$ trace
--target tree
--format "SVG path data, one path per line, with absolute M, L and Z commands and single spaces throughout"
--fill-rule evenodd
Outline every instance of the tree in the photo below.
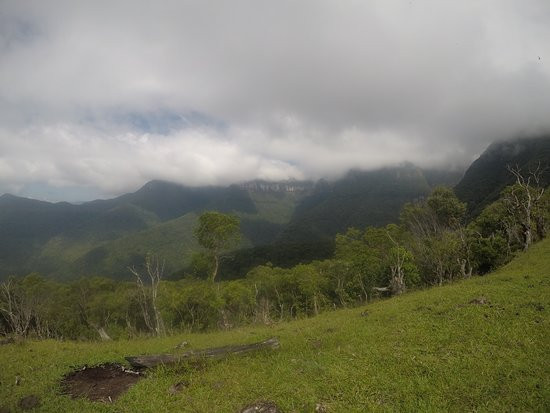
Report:
M 473 271 L 470 246 L 462 223 L 466 209 L 466 205 L 459 201 L 451 189 L 443 187 L 437 187 L 425 201 L 406 204 L 401 212 L 401 220 L 404 226 L 410 233 L 412 237 L 411 248 L 415 258 L 425 275 L 430 275 L 428 282 L 441 284 L 446 280 L 452 280 L 457 274 L 467 278 Z
M 6 321 L 11 331 L 17 335 L 26 336 L 33 332 L 39 337 L 43 338 L 55 336 L 50 328 L 50 324 L 48 318 L 48 306 L 54 297 L 56 285 L 40 276 L 38 273 L 32 273 L 22 278 L 11 278 L 5 281 L 0 284 L 0 313 Z
M 542 170 L 539 165 L 533 170 L 529 170 L 527 174 L 524 174 L 519 166 L 514 167 L 508 166 L 508 170 L 513 174 L 516 179 L 516 183 L 510 187 L 506 188 L 503 193 L 504 197 L 504 202 L 508 210 L 509 215 L 512 216 L 521 228 L 522 242 L 523 251 L 527 250 L 533 241 L 533 226 L 536 228 L 544 228 L 544 219 L 534 215 L 539 212 L 541 200 L 543 200 L 545 190 L 541 185 Z
M 165 330 L 164 323 L 160 312 L 157 305 L 159 285 L 164 273 L 164 261 L 161 262 L 158 257 L 148 254 L 145 263 L 145 268 L 150 280 L 150 288 L 147 288 L 144 283 L 141 274 L 133 267 L 129 269 L 136 278 L 137 285 L 140 292 L 140 304 L 146 326 L 158 336 L 165 335 Z M 152 309 L 153 317 L 151 317 L 149 309 Z
M 345 233 L 336 235 L 336 243 L 335 260 L 329 261 L 330 265 L 325 265 L 329 278 L 334 285 L 333 289 L 336 293 L 342 306 L 345 306 L 347 301 L 354 302 L 358 300 L 367 301 L 380 283 L 384 283 L 384 262 L 383 258 L 384 252 L 380 249 L 386 240 L 383 229 L 369 227 L 363 232 L 352 227 Z
M 406 288 L 406 279 L 413 283 L 417 281 L 418 277 L 418 270 L 413 261 L 413 256 L 400 242 L 400 238 L 402 238 L 401 229 L 397 225 L 391 224 L 386 227 L 386 235 L 393 245 L 385 256 L 391 273 L 390 282 L 390 288 L 393 294 L 398 295 L 403 293 Z
M 25 292 L 17 281 L 16 279 L 11 278 L 0 285 L 0 310 L 4 315 L 11 330 L 18 335 L 25 336 L 30 328 L 33 315 L 33 303 L 27 299 Z
M 440 227 L 451 228 L 455 229 L 460 225 L 464 217 L 466 210 L 466 204 L 459 201 L 451 188 L 440 186 L 435 188 L 428 198 L 426 202 L 429 207 L 434 213 L 438 222 Z
M 213 211 L 209 211 L 202 214 L 199 218 L 199 223 L 195 230 L 195 236 L 200 245 L 207 249 L 213 260 L 214 264 L 209 280 L 214 282 L 218 272 L 221 253 L 225 250 L 237 244 L 240 238 L 240 223 L 238 218 L 234 216 Z

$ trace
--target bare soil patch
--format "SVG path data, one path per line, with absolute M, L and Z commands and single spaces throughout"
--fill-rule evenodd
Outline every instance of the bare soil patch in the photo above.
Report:
M 70 395 L 73 398 L 83 397 L 93 401 L 99 401 L 109 403 L 114 401 L 136 383 L 142 376 L 142 373 L 130 370 L 119 364 L 111 363 L 90 367 L 86 366 L 69 373 L 63 377 L 61 383 L 64 394 Z

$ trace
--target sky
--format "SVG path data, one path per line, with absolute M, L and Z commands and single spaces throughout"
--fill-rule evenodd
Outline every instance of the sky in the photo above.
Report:
M 336 178 L 351 168 L 372 169 L 408 161 L 423 167 L 464 168 L 495 140 L 550 132 L 550 0 L 217 0 L 175 1 L 103 0 L 0 0 L 0 191 L 39 199 L 78 201 L 110 197 L 136 189 L 155 178 L 191 185 L 223 185 L 258 178 L 266 180 Z

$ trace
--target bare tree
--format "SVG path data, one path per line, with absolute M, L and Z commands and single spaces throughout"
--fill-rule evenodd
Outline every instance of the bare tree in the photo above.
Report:
M 5 318 L 13 332 L 18 335 L 25 336 L 28 332 L 30 328 L 33 315 L 33 309 L 31 303 L 29 303 L 17 288 L 13 279 L 9 279 L 0 285 L 0 311 L 5 314 Z
M 159 285 L 164 273 L 164 261 L 161 262 L 157 256 L 147 254 L 145 262 L 145 269 L 150 281 L 150 286 L 146 286 L 140 273 L 134 267 L 128 268 L 136 278 L 136 280 L 140 294 L 140 299 L 139 301 L 145 323 L 149 330 L 155 334 L 160 336 L 165 334 L 165 328 L 162 316 L 157 306 L 158 292 Z
M 394 246 L 390 252 L 391 259 L 390 267 L 391 275 L 390 286 L 392 293 L 397 295 L 402 294 L 405 290 L 405 282 L 404 278 L 405 274 L 404 269 L 404 265 L 406 256 L 406 252 L 402 246 L 390 235 L 389 231 L 385 231 L 388 238 Z
M 544 194 L 545 189 L 541 185 L 541 179 L 543 171 L 540 162 L 534 170 L 529 170 L 525 175 L 519 166 L 512 167 L 508 164 L 507 169 L 516 177 L 516 182 L 505 195 L 504 200 L 510 215 L 514 216 L 521 229 L 523 250 L 527 250 L 533 242 L 533 224 L 534 218 L 533 214 Z
M 457 261 L 460 267 L 460 271 L 463 278 L 470 278 L 473 272 L 472 257 L 473 254 L 470 242 L 468 241 L 466 232 L 464 227 L 460 226 L 457 230 L 457 234 L 460 240 L 462 248 L 462 254 L 457 257 Z

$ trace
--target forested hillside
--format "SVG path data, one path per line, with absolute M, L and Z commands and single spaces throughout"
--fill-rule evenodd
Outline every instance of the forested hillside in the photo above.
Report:
M 237 214 L 242 219 L 243 247 L 270 243 L 279 233 L 283 225 L 289 220 L 295 205 L 307 192 L 311 184 L 307 182 L 281 182 L 275 187 L 254 188 L 252 184 L 241 186 L 192 188 L 160 181 L 151 181 L 135 192 L 108 200 L 99 200 L 77 205 L 66 203 L 52 203 L 17 197 L 6 194 L 0 197 L 0 278 L 12 274 L 24 274 L 35 271 L 61 278 L 74 278 L 81 275 L 104 275 L 120 278 L 128 277 L 127 268 L 131 264 L 142 263 L 147 252 L 154 252 L 164 256 L 169 263 L 168 270 L 181 269 L 197 247 L 191 234 L 196 221 L 196 214 L 209 209 Z
M 352 170 L 341 179 L 334 182 L 319 181 L 311 195 L 298 205 L 292 219 L 278 240 L 283 243 L 290 242 L 324 241 L 332 239 L 338 232 L 342 232 L 351 227 L 363 228 L 367 226 L 382 226 L 393 222 L 397 222 L 400 210 L 404 203 L 426 196 L 435 186 L 442 185 L 453 186 L 460 178 L 463 172 L 423 170 L 411 164 L 407 164 L 399 167 L 368 171 Z
M 151 181 L 135 192 L 106 200 L 99 200 L 77 205 L 62 202 L 52 203 L 17 197 L 7 194 L 0 197 L 0 278 L 10 275 L 24 275 L 34 271 L 60 279 L 73 279 L 82 276 L 102 275 L 120 279 L 130 278 L 129 266 L 143 264 L 148 253 L 158 254 L 166 261 L 166 273 L 173 277 L 181 277 L 193 264 L 193 257 L 200 249 L 192 234 L 198 215 L 208 209 L 231 213 L 239 217 L 242 237 L 236 251 L 222 261 L 221 277 L 225 279 L 240 278 L 251 268 L 270 262 L 275 265 L 285 267 L 330 257 L 334 250 L 334 236 L 352 227 L 381 226 L 397 222 L 401 208 L 407 202 L 423 199 L 438 185 L 452 186 L 460 180 L 455 189 L 457 196 L 466 203 L 469 219 L 474 218 L 488 205 L 499 197 L 503 189 L 516 179 L 508 167 L 516 167 L 526 175 L 538 168 L 541 187 L 550 184 L 550 136 L 494 143 L 465 171 L 423 170 L 410 164 L 370 171 L 352 170 L 339 180 L 267 182 L 259 180 L 226 187 L 189 187 L 161 181 Z
M 210 210 L 186 221 L 189 214 L 181 218 L 181 229 L 198 220 L 194 238 L 187 239 L 203 247 L 204 253 L 193 255 L 191 267 L 174 279 L 165 265 L 163 257 L 144 250 L 140 238 L 131 238 L 130 244 L 112 250 L 133 251 L 136 258 L 142 252 L 144 263 L 136 261 L 131 268 L 125 268 L 132 276 L 132 281 L 119 281 L 103 277 L 84 277 L 66 282 L 59 282 L 35 273 L 22 277 L 11 277 L 0 284 L 0 334 L 37 335 L 41 337 L 65 338 L 122 336 L 231 327 L 252 322 L 290 319 L 313 315 L 330 309 L 361 304 L 382 296 L 400 295 L 412 289 L 445 284 L 490 272 L 512 259 L 520 251 L 526 251 L 546 238 L 550 230 L 550 192 L 539 186 L 525 185 L 518 174 L 518 182 L 506 188 L 499 199 L 485 208 L 475 220 L 467 221 L 466 207 L 449 188 L 437 187 L 427 197 L 406 203 L 400 210 L 400 223 L 361 229 L 351 227 L 334 237 L 334 252 L 324 251 L 323 259 L 306 261 L 308 251 L 293 245 L 293 250 L 279 251 L 297 260 L 291 267 L 267 262 L 239 262 L 235 277 L 229 277 L 225 266 L 220 264 L 227 251 L 239 241 L 239 217 Z M 157 250 L 167 249 L 178 255 L 177 233 L 171 233 L 173 227 L 160 225 L 161 231 L 157 239 L 165 240 L 166 244 L 156 246 Z M 130 257 L 113 256 L 112 251 L 104 250 L 105 256 L 119 261 L 113 264 L 119 265 Z M 105 257 L 92 257 L 86 262 L 77 265 L 93 267 Z
M 243 237 L 239 252 L 230 260 L 225 262 L 225 279 L 241 276 L 255 265 L 271 262 L 284 266 L 327 257 L 332 253 L 334 235 L 352 226 L 382 225 L 396 221 L 401 207 L 406 202 L 426 195 L 434 185 L 456 182 L 460 172 L 438 171 L 424 171 L 412 165 L 404 166 L 373 171 L 351 171 L 343 178 L 333 182 L 285 181 L 279 182 L 253 181 L 227 187 L 188 187 L 161 181 L 151 181 L 137 191 L 113 199 L 92 201 L 80 205 L 44 202 L 7 195 L 0 196 L 0 277 L 25 274 L 35 271 L 60 279 L 69 279 L 81 276 L 100 275 L 121 279 L 130 278 L 127 266 L 143 264 L 146 253 L 156 253 L 167 261 L 167 273 L 179 273 L 190 264 L 192 255 L 199 250 L 192 234 L 197 215 L 206 210 L 234 213 L 240 218 Z
M 468 169 L 459 183 L 454 187 L 458 198 L 467 203 L 469 215 L 474 216 L 480 213 L 483 208 L 498 198 L 505 187 L 515 182 L 515 176 L 509 171 L 508 167 L 519 167 L 526 175 L 529 170 L 534 171 L 538 168 L 541 172 L 540 179 L 540 185 L 544 187 L 550 185 L 550 135 L 534 138 L 525 138 L 493 143 Z

